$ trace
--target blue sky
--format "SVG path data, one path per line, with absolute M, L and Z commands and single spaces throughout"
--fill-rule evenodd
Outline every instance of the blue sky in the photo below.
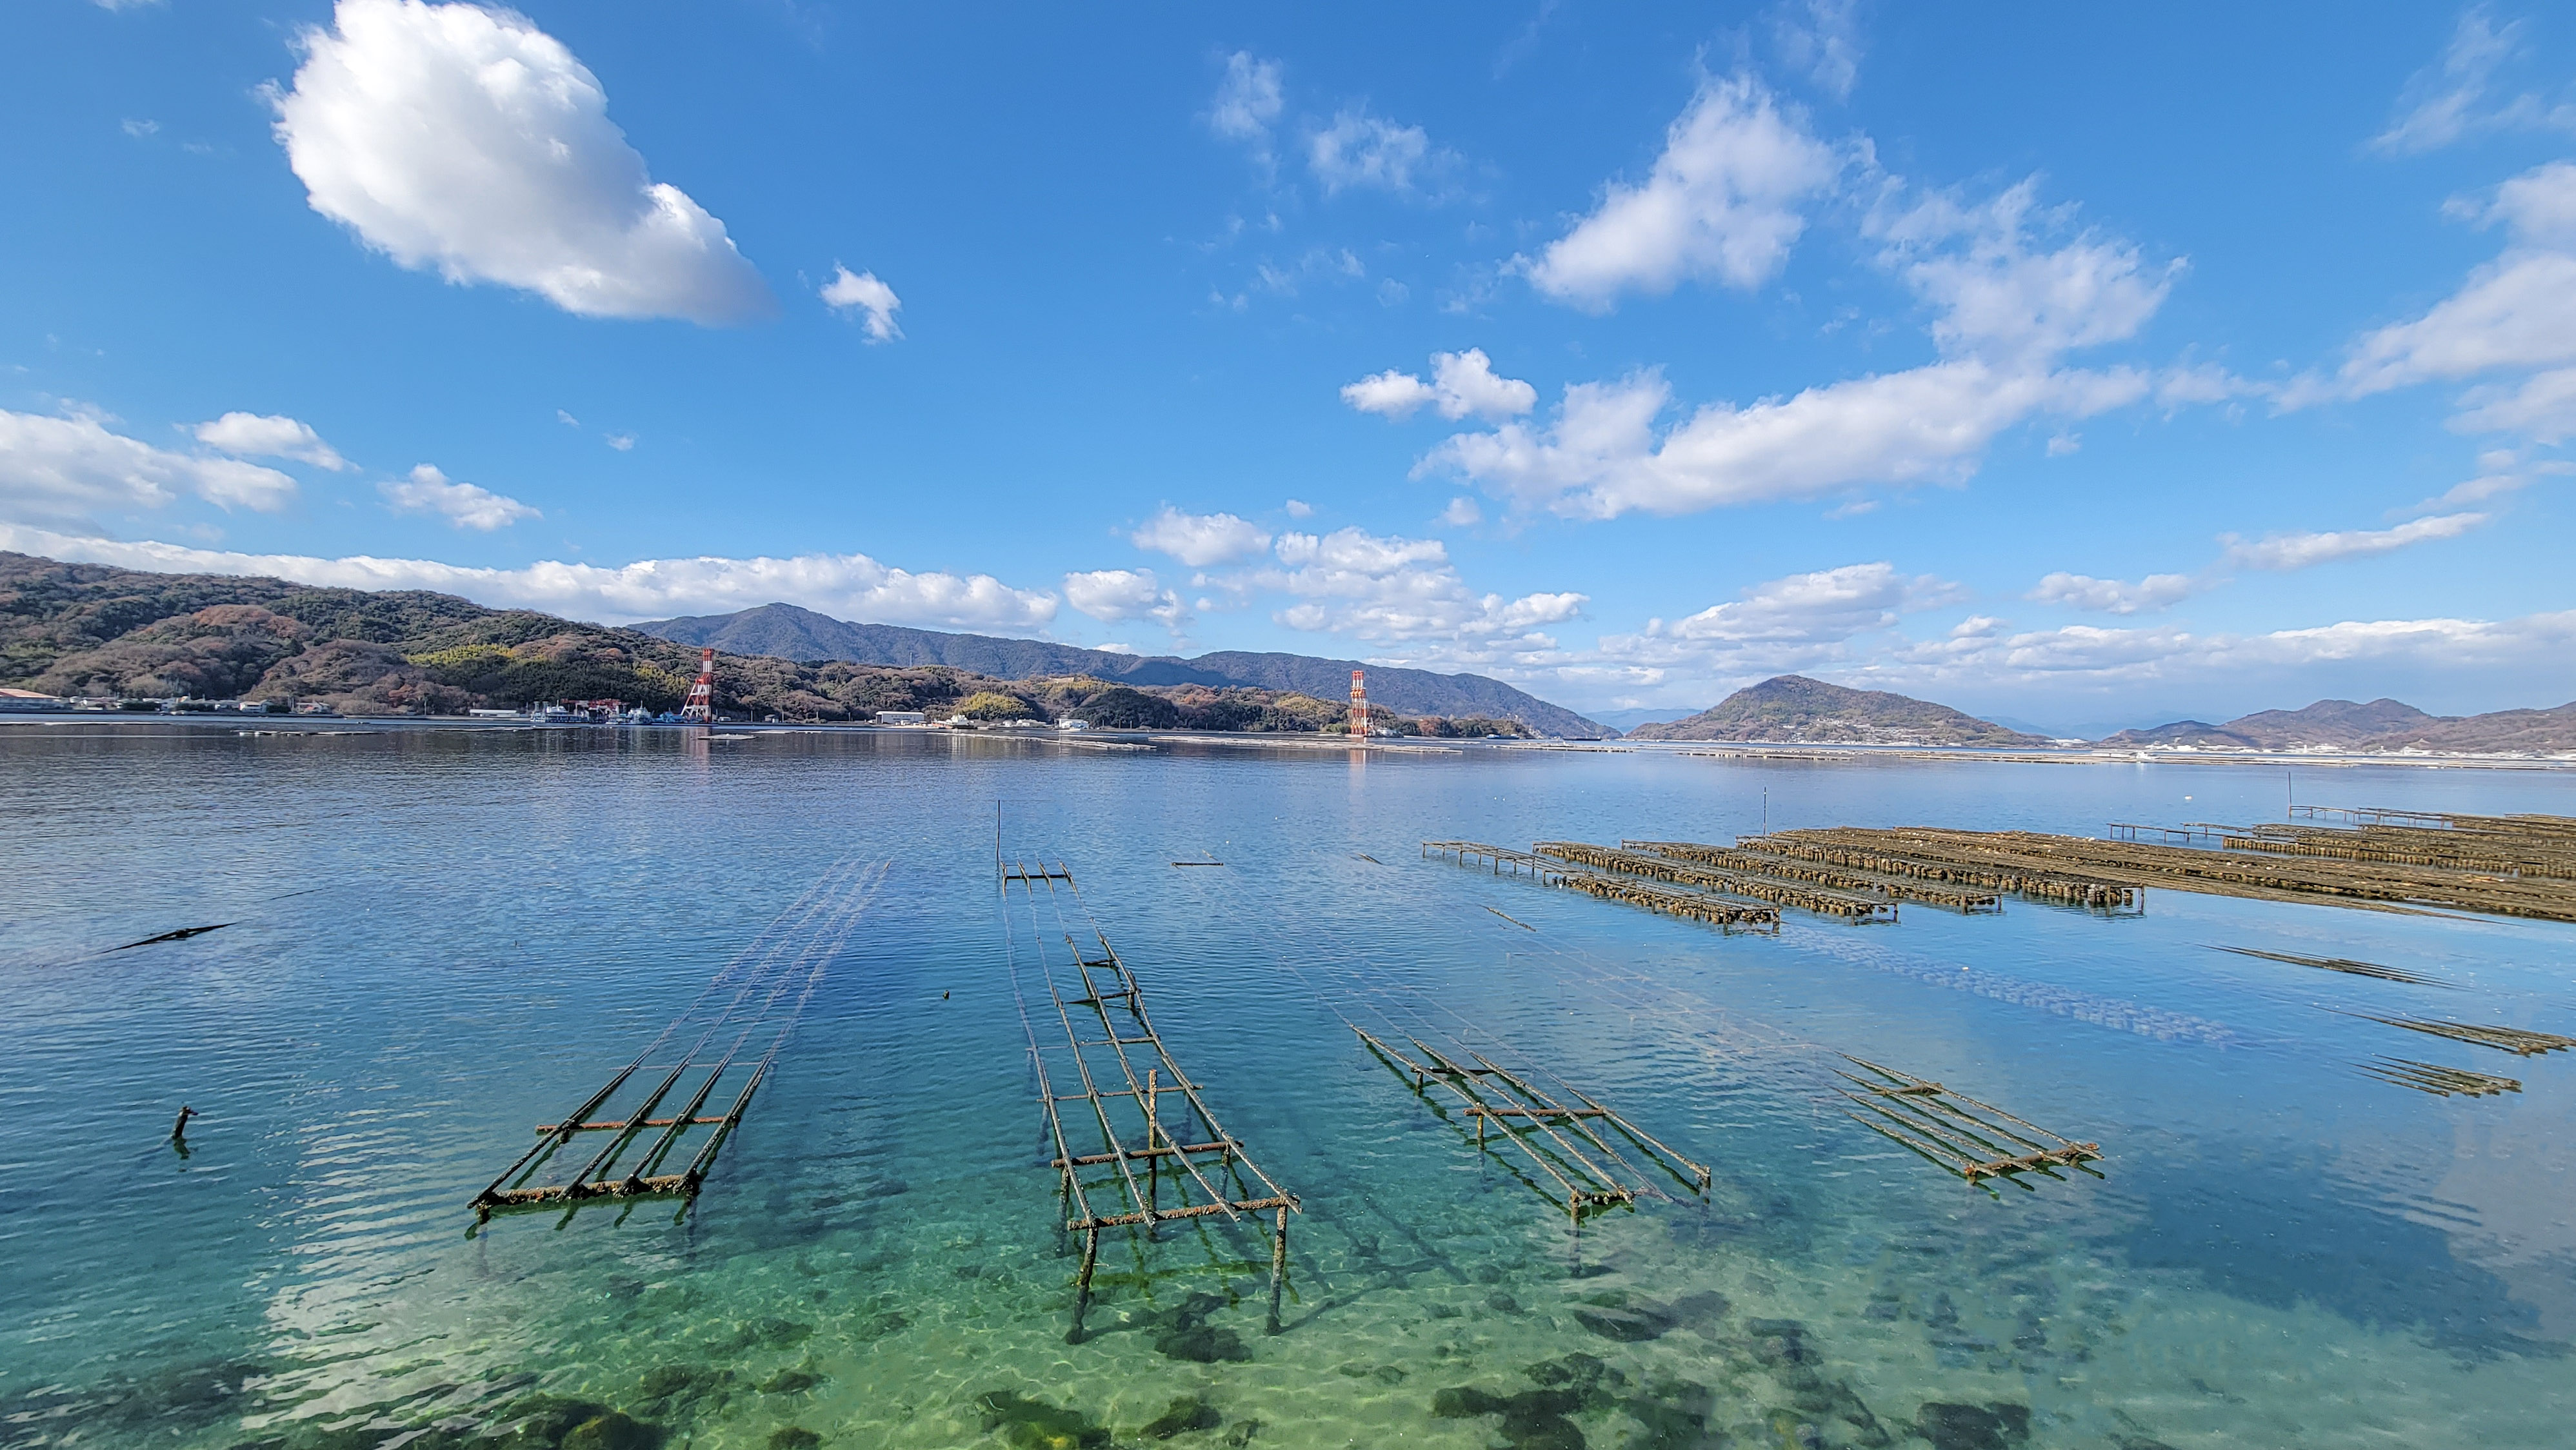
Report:
M 1898 5 L 882 8 L 775 0 L 477 7 L 380 0 L 221 4 L 27 0 L 0 11 L 0 170 L 0 546 L 70 558 L 453 592 L 611 622 L 785 600 L 846 617 L 1164 651 L 1282 649 L 1492 674 L 1585 710 L 1690 709 L 1786 669 L 2076 731 L 2384 693 L 2449 713 L 2576 697 L 2567 446 L 2576 416 L 2576 21 L 2538 7 L 2215 6 L 1967 17 Z

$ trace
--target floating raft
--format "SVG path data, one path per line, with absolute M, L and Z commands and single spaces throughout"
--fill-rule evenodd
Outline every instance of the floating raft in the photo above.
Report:
M 1158 1224 L 1222 1218 L 1233 1224 L 1273 1214 L 1268 1333 L 1280 1333 L 1288 1213 L 1301 1210 L 1298 1199 L 1271 1179 L 1214 1117 L 1197 1084 L 1181 1070 L 1150 1020 L 1137 979 L 1092 917 L 1066 867 L 1012 863 L 1000 871 L 1009 968 L 1024 1024 L 1068 1231 L 1083 1237 L 1070 1342 L 1081 1342 L 1102 1229 L 1141 1226 L 1150 1236 Z M 1033 1004 L 1054 1018 L 1063 1040 L 1039 1032 L 1028 1015 Z M 1166 1098 L 1175 1105 L 1176 1121 L 1160 1117 Z M 1028 989 L 1024 968 L 1043 994 Z
M 1845 1054 L 1847 1059 L 1875 1076 L 1865 1077 L 1837 1070 L 1837 1074 L 1858 1086 L 1862 1091 L 1840 1090 L 1873 1116 L 1847 1115 L 1973 1184 L 1998 1177 L 2028 1188 L 2019 1175 L 2033 1172 L 2054 1178 L 2057 1167 L 2070 1167 L 2102 1176 L 2085 1165 L 2102 1157 L 2098 1143 L 2075 1142 L 1992 1106 L 1946 1089 L 1943 1085 Z
M 2216 950 L 2295 965 L 2416 985 L 2451 986 L 2447 982 L 2401 969 L 2352 959 L 2326 957 L 2234 946 L 2211 946 Z
M 1895 922 L 1897 907 L 1890 899 L 1828 890 L 1780 877 L 1735 870 L 1715 870 L 1660 855 L 1643 854 L 1571 841 L 1541 841 L 1533 847 L 1538 854 L 1591 867 L 1742 896 L 1856 922 Z
M 882 882 L 889 863 L 853 859 L 838 863 L 747 945 L 647 1047 L 560 1120 L 535 1126 L 540 1139 L 470 1202 L 480 1225 L 497 1212 L 563 1206 L 575 1210 L 588 1201 L 675 1197 L 692 1200 L 771 1069 L 828 966 L 842 953 Z M 575 1166 L 565 1148 L 591 1134 L 608 1134 L 605 1144 Z M 704 1112 L 710 1100 L 729 1103 L 718 1114 Z M 656 1116 L 672 1100 L 684 1106 Z
M 1422 1061 L 1353 1023 L 1359 1040 L 1386 1065 L 1412 1078 L 1415 1092 L 1445 1119 L 1454 1113 L 1472 1123 L 1477 1151 L 1486 1153 L 1496 1139 L 1517 1148 L 1521 1156 L 1561 1190 L 1567 1213 L 1579 1224 L 1587 1211 L 1633 1205 L 1639 1196 L 1658 1193 L 1649 1177 L 1616 1144 L 1623 1137 L 1633 1150 L 1697 1192 L 1707 1191 L 1712 1170 L 1680 1155 L 1589 1095 L 1567 1087 L 1568 1102 L 1546 1093 L 1529 1080 L 1538 1074 L 1513 1072 L 1482 1053 L 1453 1046 L 1454 1057 L 1416 1035 L 1405 1040 Z M 1523 1175 L 1533 1188 L 1546 1192 L 1535 1180 Z
M 1738 837 L 1736 849 L 1764 856 L 1859 869 L 1890 877 L 1983 888 L 2033 899 L 2100 910 L 2116 910 L 2137 905 L 2139 895 L 2129 886 L 2058 872 L 2046 872 L 1998 863 L 1911 855 L 1881 847 L 1815 839 L 1805 835 L 1773 834 Z
M 2576 882 L 2447 867 L 2351 861 L 2014 831 L 1982 832 L 1910 826 L 1886 831 L 1842 828 L 1781 833 L 1788 841 L 1863 849 L 1976 866 L 2081 875 L 2130 887 L 2165 886 L 2201 893 L 2410 913 L 2458 910 L 2576 923 Z
M 2417 1032 L 2488 1047 L 2526 1057 L 2535 1056 L 2576 1048 L 2576 1038 L 2509 1027 L 2467 1024 L 2438 1020 L 2384 1017 L 2370 1014 L 2345 1012 L 2341 1014 Z
M 1834 865 L 1704 843 L 1622 840 L 1620 848 L 1737 871 L 1757 872 L 1772 878 L 1788 878 L 1876 897 L 1909 900 L 1970 913 L 2001 911 L 2000 897 L 1992 891 L 1964 889 L 1939 883 L 1892 876 L 1866 875 Z
M 1525 873 L 1542 884 L 1558 886 L 1668 915 L 1701 921 L 1732 930 L 1737 927 L 1778 927 L 1778 907 L 1734 901 L 1696 891 L 1672 891 L 1650 886 L 1631 878 L 1569 868 L 1560 862 L 1532 853 L 1470 841 L 1424 841 L 1421 848 L 1426 857 L 1434 853 L 1452 857 L 1462 866 L 1484 859 L 1496 875 L 1508 868 L 1515 874 Z
M 2380 1057 L 2372 1061 L 2354 1064 L 2361 1072 L 2376 1079 L 2435 1095 L 2498 1096 L 2505 1092 L 2522 1092 L 2522 1083 L 2515 1079 L 2392 1057 Z

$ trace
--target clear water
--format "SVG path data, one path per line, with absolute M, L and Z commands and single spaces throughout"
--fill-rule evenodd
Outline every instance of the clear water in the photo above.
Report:
M 441 1446 L 522 1421 L 514 1446 L 555 1444 L 540 1395 L 620 1409 L 677 1445 L 925 1445 L 1139 1443 L 1178 1397 L 1204 1402 L 1174 1445 L 1619 1446 L 2010 1443 L 2021 1406 L 2031 1446 L 2565 1445 L 2576 1400 L 2576 1060 L 2517 1059 L 2328 1012 L 2444 1015 L 2576 1033 L 2570 929 L 2150 893 L 2144 916 L 2118 919 L 2023 904 L 1973 919 L 1910 905 L 1893 928 L 1792 918 L 1778 936 L 1732 935 L 1419 858 L 1422 838 L 1726 838 L 1759 825 L 1935 823 L 2097 832 L 2104 821 L 2278 818 L 2282 776 L 2246 766 L 1742 762 L 1643 753 L 1374 756 L 1219 748 L 1124 754 L 940 737 L 779 735 L 690 747 L 667 735 L 438 731 L 277 738 L 58 725 L 0 730 L 0 925 L 0 1446 Z M 1065 1342 L 1077 1256 L 1058 1219 L 992 888 L 998 802 L 1006 852 L 1070 862 L 1183 1064 L 1270 1174 L 1298 1194 L 1285 1333 L 1263 1336 L 1267 1243 L 1211 1223 L 1107 1245 L 1087 1342 Z M 509 1217 L 470 1237 L 472 1193 L 674 1015 L 713 971 L 834 860 L 890 857 L 886 891 L 818 996 L 695 1208 Z M 1649 1203 L 1581 1227 L 1435 1118 L 1344 1032 L 1337 1014 L 1396 1004 L 1503 1037 L 1717 1170 L 1707 1201 Z M 2104 1176 L 1986 1194 L 1849 1122 L 1829 1088 L 1837 1050 L 1908 1069 L 2104 1147 Z M 2576 775 L 2390 768 L 2301 773 L 2301 800 L 2576 815 Z M 2382 1052 L 2521 1077 L 2521 1095 L 2443 1100 L 2368 1081 L 2350 1064 Z M 2450 979 L 2446 992 L 2209 952 L 2211 942 L 2360 957 Z M 1238 1331 L 1249 1360 L 1197 1364 L 1156 1350 L 1176 1314 Z M 1601 1300 L 1669 1314 L 1659 1338 L 1607 1339 L 1577 1315 Z M 190 940 L 101 955 L 102 947 L 217 920 L 239 923 Z M 564 1444 L 641 1445 L 645 1433 L 600 1420 Z M 183 1159 L 164 1136 L 182 1101 L 200 1110 Z M 1083 1419 L 994 1416 L 1029 1400 Z

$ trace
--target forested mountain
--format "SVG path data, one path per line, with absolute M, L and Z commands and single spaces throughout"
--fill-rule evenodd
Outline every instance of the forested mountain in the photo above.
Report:
M 1217 652 L 1190 658 L 1135 655 L 1039 641 L 846 622 L 791 605 L 771 604 L 729 614 L 642 622 L 635 629 L 677 642 L 807 661 L 831 660 L 880 665 L 947 665 L 1013 681 L 1076 674 L 1138 686 L 1250 687 L 1338 701 L 1347 697 L 1350 670 L 1364 669 L 1373 704 L 1401 715 L 1514 718 L 1542 733 L 1577 738 L 1607 738 L 1619 732 L 1489 677 L 1428 671 L 1282 653 Z

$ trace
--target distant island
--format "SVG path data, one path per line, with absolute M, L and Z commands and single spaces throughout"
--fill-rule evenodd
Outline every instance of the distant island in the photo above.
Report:
M 2434 716 L 2388 697 L 2365 703 L 2327 699 L 2296 710 L 2270 710 L 2242 716 L 2219 725 L 2187 720 L 2113 734 L 2100 742 L 2103 747 L 2177 748 L 2256 751 L 2330 751 L 2360 753 L 2541 754 L 2576 750 L 2576 702 L 2547 709 L 2513 709 L 2469 716 Z
M 1890 692 L 1855 690 L 1796 675 L 1783 675 L 1737 691 L 1714 707 L 1680 721 L 1636 726 L 1626 737 L 1636 740 L 2012 747 L 2044 747 L 2053 743 L 2048 738 L 2021 733 L 1942 705 Z
M 570 700 L 613 699 L 654 712 L 678 709 L 698 667 L 698 648 L 652 632 L 590 625 L 528 610 L 494 610 L 437 592 L 328 589 L 256 576 L 159 574 L 0 552 L 0 686 L 65 698 L 299 701 L 355 716 L 449 715 Z M 1293 732 L 1339 729 L 1348 721 L 1348 669 L 1368 668 L 1376 723 L 1399 734 L 1613 736 L 1616 732 L 1493 680 L 1279 655 L 1205 656 L 1185 681 L 1135 667 L 1156 661 L 1035 642 L 896 629 L 935 658 L 975 658 L 1003 674 L 926 659 L 884 665 L 844 658 L 831 646 L 790 658 L 718 644 L 717 709 L 734 718 L 864 722 L 887 710 L 982 721 L 1082 719 L 1097 728 Z M 776 605 L 713 621 L 662 621 L 658 629 L 800 615 L 807 630 L 879 631 Z

